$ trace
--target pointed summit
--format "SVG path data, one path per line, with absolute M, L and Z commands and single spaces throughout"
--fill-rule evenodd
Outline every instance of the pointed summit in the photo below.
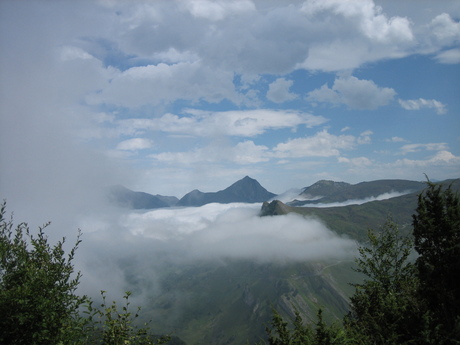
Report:
M 232 184 L 232 185 L 225 189 L 214 193 L 205 193 L 193 191 L 185 195 L 178 203 L 179 206 L 199 206 L 210 203 L 227 203 L 238 202 L 253 203 L 266 201 L 276 196 L 275 194 L 271 193 L 261 186 L 258 181 L 247 176 L 245 177 Z

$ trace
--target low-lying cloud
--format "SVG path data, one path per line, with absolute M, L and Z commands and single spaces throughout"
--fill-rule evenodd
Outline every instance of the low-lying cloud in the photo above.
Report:
M 98 291 L 107 285 L 121 292 L 132 284 L 152 289 L 164 268 L 173 265 L 188 265 L 206 262 L 217 262 L 229 259 L 238 259 L 281 263 L 335 259 L 349 259 L 355 256 L 356 244 L 353 240 L 341 237 L 329 229 L 318 219 L 304 217 L 296 214 L 268 217 L 259 217 L 260 204 L 209 204 L 199 207 L 160 209 L 142 212 L 129 211 L 116 218 L 107 217 L 105 221 L 86 220 L 86 226 L 93 227 L 84 235 L 82 247 L 82 259 L 79 263 L 79 268 L 88 279 L 84 279 L 83 291 Z
M 386 200 L 392 198 L 401 196 L 409 193 L 412 191 L 408 191 L 398 192 L 395 191 L 391 192 L 385 193 L 375 196 L 373 196 L 361 199 L 352 199 L 341 202 L 325 203 L 312 203 L 305 206 L 322 208 L 327 207 L 340 207 L 352 205 L 360 205 L 368 202 Z

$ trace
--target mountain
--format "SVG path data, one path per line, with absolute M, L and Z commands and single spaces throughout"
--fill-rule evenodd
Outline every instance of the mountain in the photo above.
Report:
M 299 196 L 309 199 L 317 199 L 318 197 L 322 198 L 335 193 L 339 192 L 344 189 L 351 184 L 343 182 L 338 182 L 327 180 L 321 180 L 308 187 L 303 188 L 303 189 Z
M 181 198 L 177 204 L 177 206 L 201 206 L 210 203 L 223 203 L 223 204 L 235 202 L 253 203 L 266 201 L 271 199 L 276 196 L 276 195 L 263 188 L 258 181 L 247 176 L 225 189 L 217 192 L 211 192 L 205 193 L 198 190 L 194 190 Z
M 159 278 L 161 291 L 150 299 L 143 307 L 143 317 L 164 332 L 170 332 L 183 340 L 188 344 L 222 344 L 230 345 L 259 343 L 265 336 L 265 326 L 271 322 L 273 307 L 286 317 L 293 318 L 297 309 L 308 321 L 315 322 L 318 308 L 322 308 L 327 322 L 339 321 L 348 311 L 348 297 L 354 289 L 347 283 L 360 281 L 361 277 L 351 269 L 353 262 L 347 262 L 285 263 L 259 262 L 248 260 L 229 259 L 224 261 L 206 262 L 178 267 L 174 266 L 164 270 Z
M 330 196 L 324 200 L 343 201 L 346 196 L 357 199 L 367 195 L 376 195 L 384 193 L 386 190 L 407 191 L 406 188 L 411 187 L 417 191 L 384 200 L 367 202 L 360 205 L 352 205 L 336 207 L 319 207 L 296 206 L 285 204 L 278 200 L 263 203 L 260 213 L 261 216 L 274 216 L 287 214 L 292 212 L 306 216 L 319 218 L 332 230 L 340 234 L 359 240 L 366 240 L 367 236 L 367 232 L 368 228 L 377 229 L 386 222 L 389 216 L 400 226 L 402 232 L 406 232 L 410 231 L 412 220 L 412 215 L 415 211 L 418 196 L 422 190 L 426 187 L 425 183 L 411 181 L 397 180 L 379 180 L 381 181 L 365 182 L 355 185 L 351 185 L 343 190 L 343 196 L 338 193 L 332 197 Z M 448 180 L 441 182 L 446 189 L 449 185 L 455 191 L 460 191 L 460 179 Z
M 115 204 L 119 206 L 134 209 L 152 209 L 168 207 L 174 206 L 177 202 L 179 198 L 168 196 L 154 195 L 142 192 L 136 192 L 129 189 L 120 185 L 109 187 L 108 196 L 110 201 Z
M 323 180 L 317 182 L 311 186 L 303 189 L 299 196 L 299 200 L 294 200 L 288 204 L 292 206 L 301 206 L 310 204 L 321 203 L 343 202 L 349 200 L 357 200 L 375 197 L 387 193 L 408 193 L 420 191 L 426 186 L 424 182 L 420 182 L 407 180 L 379 180 L 367 182 L 363 182 L 356 184 L 350 184 L 342 182 L 327 181 Z

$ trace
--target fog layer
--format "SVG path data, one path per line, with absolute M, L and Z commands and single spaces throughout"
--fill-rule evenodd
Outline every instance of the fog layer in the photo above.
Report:
M 260 204 L 235 204 L 209 204 L 199 207 L 164 209 L 142 212 L 122 212 L 117 216 L 112 215 L 104 220 L 86 219 L 85 223 L 91 230 L 84 235 L 79 266 L 84 275 L 84 291 L 98 291 L 109 286 L 116 290 L 122 291 L 134 284 L 138 287 L 154 289 L 159 275 L 166 265 L 192 265 L 205 262 L 222 262 L 226 259 L 240 259 L 267 262 L 285 263 L 301 261 L 315 261 L 333 259 L 351 259 L 355 254 L 355 241 L 339 236 L 330 230 L 319 220 L 294 214 L 270 217 L 259 217 Z

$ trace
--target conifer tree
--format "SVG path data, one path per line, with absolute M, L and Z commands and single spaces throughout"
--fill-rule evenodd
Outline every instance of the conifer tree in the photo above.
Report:
M 439 344 L 450 344 L 453 339 L 460 339 L 460 285 L 457 280 L 460 275 L 460 202 L 458 194 L 453 191 L 450 186 L 443 190 L 442 185 L 436 185 L 428 181 L 428 189 L 419 196 L 416 212 L 413 216 L 413 232 L 416 252 L 420 255 L 417 259 L 416 263 L 419 280 L 419 298 L 425 309 L 425 322 L 427 326 L 426 333 L 431 333 L 430 339 Z

